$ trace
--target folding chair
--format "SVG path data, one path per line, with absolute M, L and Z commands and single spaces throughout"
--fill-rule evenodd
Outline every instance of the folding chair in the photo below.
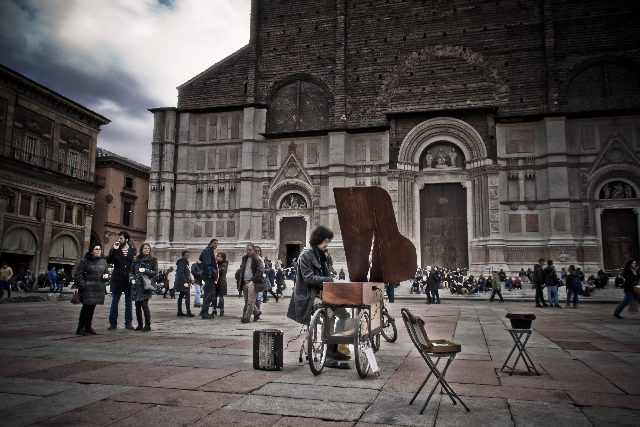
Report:
M 424 320 L 419 317 L 413 315 L 405 307 L 401 311 L 404 323 L 409 333 L 412 342 L 429 367 L 430 371 L 426 378 L 409 403 L 411 406 L 422 390 L 433 373 L 437 380 L 429 394 L 420 413 L 422 415 L 428 404 L 439 383 L 451 399 L 454 405 L 457 404 L 456 398 L 469 413 L 470 410 L 451 387 L 448 383 L 445 378 L 447 371 L 454 358 L 461 350 L 461 346 L 452 342 L 445 340 L 430 340 L 424 327 Z M 437 366 L 441 358 L 448 358 L 444 368 L 441 372 Z M 432 358 L 435 358 L 435 364 Z

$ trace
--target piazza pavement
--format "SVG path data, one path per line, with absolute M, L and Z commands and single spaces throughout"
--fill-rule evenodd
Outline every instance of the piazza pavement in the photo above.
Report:
M 624 311 L 625 320 L 614 319 L 612 313 L 623 292 L 617 289 L 601 290 L 574 309 L 533 308 L 532 290 L 504 292 L 506 303 L 488 302 L 488 294 L 470 297 L 444 296 L 441 304 L 426 305 L 424 295 L 410 295 L 408 282 L 397 289 L 396 302 L 387 306 L 397 325 L 400 338 L 394 343 L 384 342 L 376 356 L 381 376 L 358 377 L 355 367 L 349 370 L 326 369 L 318 376 L 312 375 L 307 364 L 298 362 L 300 326 L 285 317 L 289 299 L 264 303 L 262 319 L 248 324 L 240 324 L 242 301 L 234 295 L 226 296 L 225 316 L 212 320 L 176 317 L 176 300 L 154 296 L 151 301 L 152 331 L 146 334 L 122 329 L 107 331 L 108 305 L 97 307 L 93 325 L 99 335 L 84 337 L 74 335 L 80 306 L 71 305 L 66 294 L 62 300 L 41 293 L 41 302 L 19 295 L 0 305 L 0 412 L 1 426 L 43 425 L 142 426 L 206 425 L 261 426 L 535 426 L 553 424 L 565 426 L 636 426 L 640 424 L 640 314 Z M 427 392 L 423 392 L 414 405 L 407 404 L 427 374 L 427 366 L 412 345 L 399 313 L 403 306 L 424 318 L 430 337 L 450 339 L 462 345 L 462 350 L 451 366 L 446 378 L 472 411 L 468 412 L 437 392 L 422 416 L 419 412 Z M 499 370 L 513 344 L 508 331 L 507 313 L 536 313 L 532 336 L 527 347 L 541 376 L 509 375 Z M 253 370 L 253 330 L 271 328 L 283 330 L 285 343 L 283 371 Z

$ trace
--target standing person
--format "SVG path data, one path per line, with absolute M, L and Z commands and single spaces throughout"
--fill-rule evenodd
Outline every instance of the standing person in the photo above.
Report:
M 346 276 L 343 268 L 340 268 L 339 272 L 338 273 L 338 280 L 345 280 Z
M 50 293 L 54 293 L 57 289 L 57 273 L 54 266 L 52 266 L 48 272 L 47 275 L 50 285 Z
M 246 249 L 246 253 L 242 258 L 240 268 L 240 281 L 239 285 L 242 290 L 244 298 L 246 310 L 243 312 L 242 323 L 250 323 L 252 314 L 254 317 L 254 322 L 258 320 L 262 313 L 261 311 L 256 309 L 256 297 L 263 289 L 266 285 L 264 275 L 264 263 L 257 254 L 253 244 L 247 244 Z
M 190 308 L 190 295 L 189 293 L 191 285 L 191 281 L 189 263 L 188 258 L 189 260 L 190 253 L 187 249 L 181 252 L 181 258 L 176 263 L 176 273 L 174 283 L 174 287 L 179 293 L 177 304 L 177 316 L 181 317 L 185 316 L 182 310 L 182 301 L 184 298 L 187 317 L 194 317 Z
M 284 290 L 286 286 L 285 281 L 285 274 L 282 268 L 278 268 L 276 275 L 275 281 L 276 283 L 276 293 L 280 295 L 282 295 L 283 291 Z
M 491 302 L 493 302 L 496 294 L 500 297 L 500 302 L 504 302 L 503 296 L 501 294 L 501 287 L 502 283 L 497 272 L 493 271 L 495 272 L 492 272 L 492 293 L 490 299 Z
M 136 331 L 140 331 L 147 332 L 151 330 L 151 318 L 148 303 L 153 291 L 145 290 L 143 276 L 147 277 L 151 283 L 154 280 L 158 272 L 158 266 L 156 258 L 151 256 L 151 246 L 147 243 L 143 243 L 132 265 L 133 283 L 131 294 L 132 298 L 135 303 L 137 324 Z M 142 312 L 144 312 L 144 328 L 142 324 Z
M 385 289 L 388 299 L 389 303 L 394 303 L 395 301 L 395 286 L 399 284 L 395 283 L 388 283 L 386 284 L 385 285 Z
M 538 264 L 534 265 L 533 272 L 533 281 L 535 288 L 536 293 L 535 298 L 536 307 L 548 307 L 544 299 L 543 289 L 545 282 L 543 267 L 545 262 L 545 258 L 539 258 Z
M 572 295 L 573 295 L 574 309 L 577 308 L 578 300 L 578 295 L 582 287 L 582 282 L 580 278 L 579 272 L 574 265 L 570 265 L 566 276 L 565 283 L 567 291 L 567 299 L 566 308 L 570 308 L 571 304 L 570 305 Z
M 85 336 L 89 334 L 96 334 L 96 332 L 92 327 L 92 321 L 96 306 L 104 304 L 106 289 L 106 281 L 109 277 L 107 270 L 107 265 L 106 261 L 102 256 L 102 248 L 100 244 L 95 243 L 90 246 L 89 250 L 76 266 L 74 273 L 74 281 L 80 295 L 82 306 L 79 317 L 76 335 Z
M 22 289 L 25 293 L 29 293 L 32 291 L 33 281 L 33 277 L 31 272 L 27 269 L 23 276 L 22 280 L 23 286 L 22 284 Z
M 625 265 L 622 273 L 622 277 L 624 280 L 623 289 L 624 293 L 624 297 L 615 310 L 613 316 L 619 319 L 623 319 L 624 318 L 620 315 L 624 308 L 626 306 L 634 299 L 640 304 L 640 294 L 636 293 L 634 289 L 634 286 L 638 285 L 640 276 L 638 269 L 638 265 L 636 260 L 629 260 Z
M 4 291 L 6 290 L 8 294 L 8 298 L 12 297 L 11 296 L 11 280 L 13 276 L 13 271 L 6 262 L 3 262 L 0 268 L 0 298 L 4 297 Z M 55 269 L 54 272 L 55 274 Z
M 114 265 L 111 277 L 111 288 L 112 300 L 110 309 L 108 330 L 115 330 L 117 327 L 119 301 L 123 293 L 125 297 L 125 329 L 134 330 L 132 323 L 131 286 L 129 276 L 136 249 L 131 243 L 129 232 L 122 231 L 118 234 L 118 238 L 111 249 L 107 258 L 107 263 Z
M 435 266 L 428 274 L 427 279 L 427 292 L 429 296 L 430 301 L 437 304 L 440 304 L 439 291 L 438 271 Z
M 201 309 L 200 315 L 202 319 L 214 319 L 216 315 L 215 300 L 216 302 L 216 290 L 215 286 L 218 278 L 218 274 L 217 265 L 214 252 L 218 245 L 218 239 L 211 239 L 210 243 L 202 252 L 199 258 L 203 271 L 202 276 L 204 283 L 204 297 Z M 213 312 L 211 316 L 208 312 L 209 308 L 209 307 L 213 305 Z
M 227 295 L 227 280 L 226 276 L 228 269 L 228 262 L 226 259 L 226 253 L 220 251 L 216 256 L 216 260 L 218 271 L 218 280 L 216 283 L 216 300 L 214 300 L 214 307 L 220 309 L 220 316 L 224 316 L 224 296 Z
M 202 271 L 201 262 L 198 260 L 191 265 L 191 273 L 193 277 L 193 284 L 192 284 L 194 292 L 194 302 L 193 307 L 201 307 L 200 299 L 202 292 Z
M 174 287 L 176 272 L 172 265 L 167 271 L 164 280 L 164 288 L 165 290 L 162 298 L 166 298 L 167 292 L 173 300 L 175 297 L 175 291 Z
M 298 259 L 298 265 L 296 283 L 288 308 L 287 317 L 301 324 L 308 325 L 313 311 L 315 300 L 319 295 L 324 282 L 333 282 L 333 275 L 327 264 L 326 256 L 324 251 L 333 238 L 333 231 L 323 226 L 318 226 L 312 231 L 308 246 L 304 248 Z M 341 360 L 347 360 L 351 358 L 339 352 L 337 344 L 332 344 L 327 347 L 325 366 L 337 368 L 348 367 L 337 362 Z M 333 324 L 333 315 L 339 318 L 334 331 L 339 332 L 344 331 L 345 321 L 350 317 L 346 309 L 341 307 L 334 307 L 328 323 Z
M 553 260 L 547 260 L 547 266 L 544 270 L 543 273 L 545 285 L 547 289 L 549 305 L 551 307 L 561 308 L 558 301 L 558 277 L 555 268 L 553 264 Z

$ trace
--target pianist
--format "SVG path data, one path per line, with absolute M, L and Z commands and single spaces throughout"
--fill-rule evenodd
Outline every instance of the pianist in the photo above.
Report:
M 296 283 L 288 309 L 287 317 L 299 323 L 308 325 L 312 314 L 315 301 L 323 287 L 323 282 L 333 282 L 333 276 L 327 264 L 325 250 L 333 237 L 333 231 L 323 226 L 318 226 L 312 231 L 308 246 L 304 248 L 298 259 L 298 268 L 296 272 Z M 344 367 L 346 366 L 335 361 L 347 360 L 351 357 L 342 354 L 337 351 L 337 345 L 333 344 L 328 346 L 325 367 Z M 336 333 L 344 330 L 345 321 L 350 317 L 346 309 L 342 308 L 334 308 L 333 313 L 339 319 L 336 325 Z

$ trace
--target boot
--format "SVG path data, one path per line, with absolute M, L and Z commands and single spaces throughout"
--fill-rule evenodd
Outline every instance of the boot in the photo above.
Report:
M 151 331 L 151 327 L 150 324 L 145 324 L 144 328 L 142 328 L 142 332 L 147 332 Z
M 254 317 L 254 322 L 258 321 L 262 313 L 261 311 L 257 311 L 257 314 L 255 311 L 253 315 Z
M 177 313 L 177 317 L 183 317 L 184 315 L 185 314 L 181 311 L 178 311 Z
M 85 330 L 78 328 L 76 331 L 76 335 L 85 336 L 89 335 Z
M 85 328 L 85 331 L 89 334 L 94 335 L 98 333 L 90 326 L 89 326 Z
M 244 317 L 241 319 L 241 323 L 249 323 L 251 321 L 250 318 Z
M 142 324 L 139 323 L 135 329 L 135 331 L 142 331 L 143 329 L 143 328 Z
M 220 316 L 223 317 L 224 315 L 224 310 L 220 310 Z
M 184 316 L 189 317 L 195 317 L 195 316 L 191 311 L 187 311 L 186 315 Z

